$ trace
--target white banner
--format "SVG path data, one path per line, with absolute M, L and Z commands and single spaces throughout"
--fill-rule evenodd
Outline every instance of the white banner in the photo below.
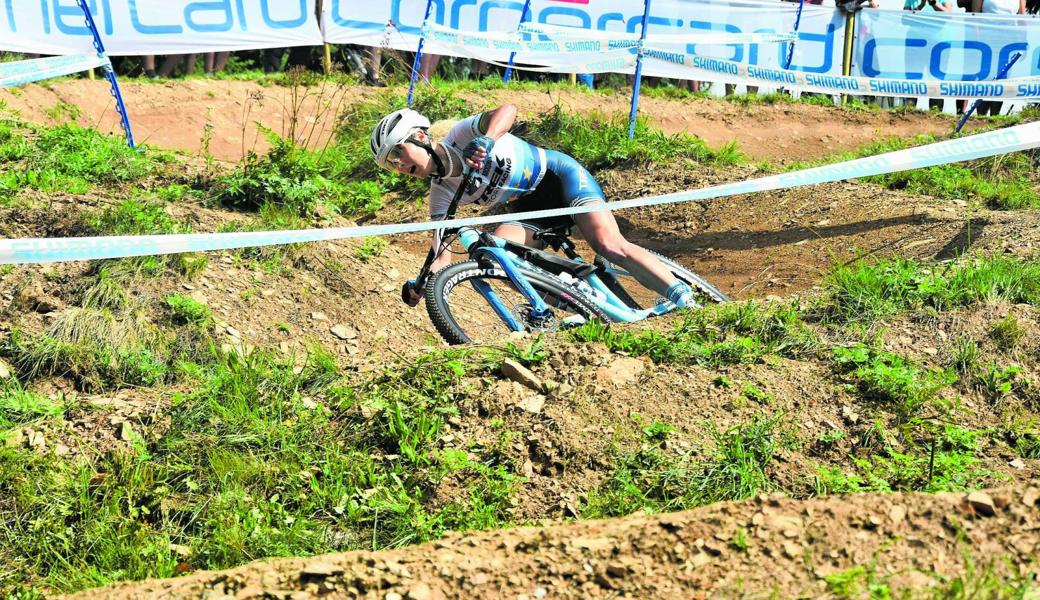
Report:
M 322 40 L 315 16 L 315 0 L 90 0 L 88 3 L 108 55 L 170 54 L 215 51 L 228 51 L 321 44 Z M 44 54 L 77 54 L 93 50 L 92 38 L 82 11 L 74 0 L 4 0 L 0 5 L 0 50 Z
M 675 36 L 710 33 L 769 33 L 790 34 L 793 30 L 798 5 L 787 2 L 748 0 L 653 0 L 648 25 L 648 36 Z M 383 46 L 414 51 L 418 43 L 427 0 L 323 0 L 322 29 L 327 42 Z M 532 24 L 583 28 L 594 32 L 639 33 L 645 2 L 635 0 L 532 0 L 529 17 Z M 835 8 L 805 5 L 792 69 L 809 73 L 840 74 L 844 18 Z M 430 22 L 454 30 L 472 32 L 515 32 L 519 27 L 523 0 L 434 0 Z M 654 44 L 672 52 L 691 53 L 769 67 L 782 67 L 787 54 L 788 44 L 729 43 L 712 45 L 677 42 L 669 44 Z M 689 74 L 665 61 L 643 67 L 646 75 L 683 77 Z M 424 51 L 440 54 L 467 56 L 470 52 L 428 40 Z M 507 50 L 486 49 L 480 55 L 489 60 L 506 61 L 511 53 Z M 559 61 L 572 63 L 579 59 L 572 53 Z M 595 56 L 584 56 L 580 60 L 593 63 Z M 538 64 L 548 64 L 540 56 Z
M 915 13 L 906 11 L 864 10 L 858 18 L 854 56 L 853 73 L 868 77 L 916 80 L 965 81 L 992 80 L 1015 53 L 1024 53 L 1008 74 L 1008 78 L 1040 76 L 1040 19 L 1031 15 L 1014 16 L 985 14 Z

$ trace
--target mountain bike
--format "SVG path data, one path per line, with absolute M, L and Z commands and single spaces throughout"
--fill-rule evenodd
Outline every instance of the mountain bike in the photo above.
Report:
M 629 273 L 598 255 L 591 263 L 581 258 L 569 236 L 570 226 L 535 232 L 535 239 L 564 256 L 510 241 L 469 227 L 444 230 L 437 253 L 432 248 L 414 282 L 406 283 L 401 293 L 404 300 L 410 290 L 422 290 L 428 312 L 437 330 L 449 344 L 487 342 L 512 332 L 553 332 L 579 326 L 593 318 L 608 323 L 632 323 L 676 310 L 675 304 L 662 299 L 644 308 L 628 290 L 641 287 Z M 669 259 L 654 253 L 661 262 L 697 293 L 699 304 L 724 302 L 730 299 L 702 277 Z M 433 274 L 429 272 L 432 261 L 458 239 L 471 260 L 454 263 Z M 467 175 L 450 205 L 445 219 L 452 219 L 462 192 L 469 184 Z

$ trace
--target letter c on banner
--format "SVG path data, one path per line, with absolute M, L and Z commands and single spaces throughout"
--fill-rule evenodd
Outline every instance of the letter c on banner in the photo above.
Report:
M 449 26 L 454 29 L 464 29 L 460 25 L 462 8 L 469 5 L 476 6 L 477 4 L 477 0 L 454 0 L 451 7 Z M 482 27 L 478 27 L 479 30 L 487 30 Z
M 916 80 L 924 78 L 924 74 L 919 72 L 909 72 L 904 64 L 904 72 L 883 72 L 874 66 L 878 47 L 890 47 L 923 48 L 927 46 L 927 40 L 918 38 L 871 38 L 864 46 L 863 71 L 866 76 L 873 78 L 881 76 L 902 79 Z
M 193 30 L 199 32 L 225 32 L 231 29 L 233 22 L 233 12 L 230 0 L 216 0 L 218 1 L 194 2 L 187 5 L 184 10 L 185 20 L 189 27 Z M 193 13 L 205 11 L 224 11 L 224 22 L 220 23 L 197 23 L 193 18 Z
M 298 27 L 304 24 L 307 20 L 309 16 L 307 9 L 307 4 L 306 0 L 300 0 L 299 5 L 299 16 L 286 20 L 278 20 L 271 17 L 270 10 L 270 4 L 271 0 L 261 0 L 261 11 L 264 22 L 273 29 L 290 29 Z M 278 0 L 278 6 L 289 4 L 283 0 Z
M 608 31 L 607 24 L 611 21 L 619 21 L 623 23 L 625 19 L 623 13 L 614 12 L 612 13 L 605 13 L 598 18 L 597 23 L 597 30 Z
M 974 49 L 980 51 L 980 64 L 979 71 L 970 77 L 966 74 L 962 77 L 954 77 L 954 79 L 969 81 L 977 81 L 986 78 L 989 72 L 992 61 L 992 51 L 988 44 L 982 42 L 969 40 L 961 41 L 946 41 L 936 44 L 930 54 L 929 70 L 932 76 L 940 80 L 945 80 L 947 74 L 942 67 L 942 56 L 944 52 L 953 48 Z
M 391 19 L 400 31 L 408 34 L 421 35 L 421 17 L 426 11 L 422 8 L 413 11 L 409 11 L 408 15 L 418 15 L 420 20 L 418 24 L 414 26 L 404 24 L 401 18 L 401 6 L 404 0 L 392 0 L 391 9 Z M 431 0 L 433 4 L 432 17 L 433 21 L 438 24 L 443 24 L 445 16 L 445 7 L 444 0 Z M 378 29 L 382 29 L 386 24 L 381 24 Z M 425 1 L 421 5 L 425 7 Z
M 1029 44 L 1022 42 L 1008 44 L 1001 49 L 996 67 L 998 71 L 1004 67 L 1010 60 L 1012 54 L 1016 52 L 1026 52 Z M 1007 76 L 1008 78 L 1012 77 L 1009 72 Z

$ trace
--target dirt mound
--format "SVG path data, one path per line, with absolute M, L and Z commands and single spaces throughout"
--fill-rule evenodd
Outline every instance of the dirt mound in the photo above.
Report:
M 868 592 L 907 590 L 923 594 L 955 577 L 970 590 L 985 584 L 987 576 L 1019 581 L 1026 598 L 1037 591 L 1035 557 L 1040 548 L 1040 491 L 1036 488 L 1008 488 L 968 494 L 873 494 L 799 501 L 764 494 L 748 502 L 718 504 L 689 512 L 451 536 L 434 543 L 379 553 L 361 552 L 257 563 L 226 572 L 203 572 L 179 579 L 122 584 L 69 597 L 95 600 L 138 598 L 190 599 L 332 598 L 413 599 L 469 598 L 647 598 L 859 596 Z
M 306 140 L 313 147 L 326 144 L 339 110 L 379 92 L 372 88 L 326 85 L 307 88 L 265 87 L 253 82 L 196 79 L 147 84 L 124 80 L 121 85 L 137 141 L 165 148 L 178 148 L 196 152 L 206 148 L 219 160 L 236 161 L 251 149 L 262 151 L 268 146 L 256 127 L 258 123 L 278 133 Z M 679 100 L 643 98 L 639 107 L 652 124 L 668 133 L 684 131 L 698 136 L 714 147 L 736 140 L 742 150 L 755 159 L 784 163 L 796 160 L 815 160 L 842 150 L 856 148 L 884 137 L 947 133 L 953 129 L 951 119 L 927 113 L 857 110 L 792 103 L 744 106 L 707 99 Z M 120 131 L 106 81 L 71 80 L 0 90 L 0 101 L 29 121 L 46 122 L 75 115 L 79 122 L 111 133 Z M 526 90 L 495 90 L 460 95 L 475 105 L 491 107 L 506 101 L 519 104 L 522 116 L 543 112 L 558 103 L 571 112 L 615 114 L 628 114 L 630 97 L 623 93 L 590 93 L 564 87 L 549 93 Z

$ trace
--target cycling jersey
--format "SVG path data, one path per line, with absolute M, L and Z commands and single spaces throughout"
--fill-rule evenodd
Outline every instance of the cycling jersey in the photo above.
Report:
M 537 147 L 507 132 L 497 140 L 479 172 L 473 176 L 470 188 L 461 197 L 459 205 L 475 203 L 482 205 L 507 202 L 509 212 L 522 212 L 562 207 L 572 207 L 605 200 L 601 188 L 591 174 L 573 158 L 566 154 Z M 479 127 L 481 115 L 476 115 L 461 121 L 452 128 L 442 143 L 455 160 L 462 160 L 462 151 L 471 140 L 483 134 Z M 430 198 L 430 213 L 433 220 L 443 219 L 464 176 L 459 176 L 434 179 L 431 185 Z M 505 222 L 533 229 L 539 229 L 574 223 L 569 216 L 553 218 Z M 441 230 L 434 230 L 433 248 L 438 249 L 440 245 Z
M 545 150 L 507 133 L 497 140 L 479 172 L 474 174 L 470 186 L 459 201 L 459 206 L 474 203 L 485 206 L 497 203 L 504 203 L 518 196 L 534 190 L 544 177 L 547 159 Z M 470 141 L 483 134 L 479 128 L 481 115 L 477 114 L 461 121 L 454 126 L 441 143 L 455 160 L 462 161 L 462 151 Z M 463 175 L 433 180 L 430 193 L 430 214 L 435 221 L 444 217 L 454 195 L 463 179 Z

